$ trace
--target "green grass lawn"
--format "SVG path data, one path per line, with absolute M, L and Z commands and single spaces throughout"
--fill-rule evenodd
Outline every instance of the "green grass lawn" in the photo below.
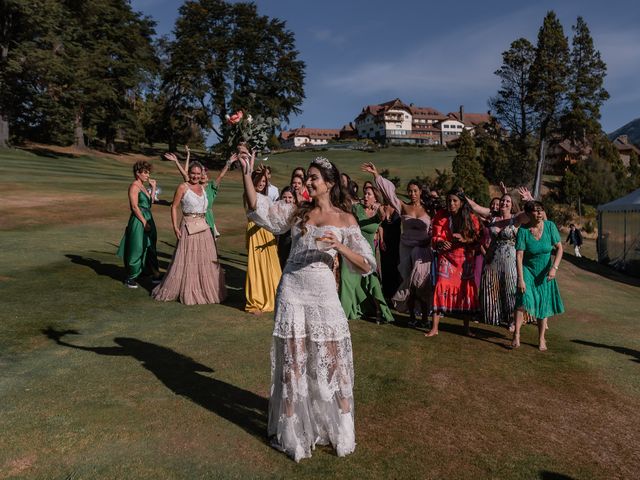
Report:
M 73 157 L 15 151 L 0 151 L 0 299 L 0 478 L 86 479 L 101 478 L 471 478 L 534 479 L 635 478 L 640 467 L 640 340 L 637 320 L 640 303 L 638 282 L 603 268 L 588 259 L 571 258 L 560 265 L 559 280 L 567 313 L 550 322 L 548 353 L 537 352 L 535 328 L 525 328 L 521 350 L 506 350 L 507 331 L 479 325 L 476 340 L 462 336 L 461 321 L 446 318 L 439 337 L 427 340 L 420 331 L 396 326 L 380 326 L 364 321 L 351 321 L 354 350 L 357 448 L 355 454 L 340 460 L 329 449 L 321 449 L 298 465 L 266 445 L 266 408 L 269 389 L 269 352 L 273 315 L 257 318 L 243 312 L 245 218 L 241 206 L 241 189 L 237 172 L 228 174 L 215 205 L 230 297 L 226 304 L 187 307 L 177 303 L 163 304 L 149 299 L 149 287 L 131 290 L 122 287 L 123 267 L 114 254 L 129 215 L 126 194 L 134 158 Z M 378 153 L 322 152 L 356 178 L 361 161 L 372 161 L 405 180 L 449 165 L 452 155 L 408 148 L 384 150 Z M 169 226 L 169 205 L 154 205 L 161 264 L 167 266 L 176 243 Z M 272 155 L 275 183 L 283 186 L 293 165 L 307 165 L 314 153 Z M 156 161 L 155 173 L 168 201 L 179 180 L 170 163 Z

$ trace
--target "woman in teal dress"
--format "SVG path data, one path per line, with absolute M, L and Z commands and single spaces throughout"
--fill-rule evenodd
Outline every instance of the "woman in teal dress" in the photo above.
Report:
M 380 280 L 375 272 L 365 276 L 353 272 L 346 266 L 345 262 L 341 262 L 340 270 L 340 301 L 348 319 L 354 319 L 369 315 L 375 315 L 377 323 L 384 322 L 393 322 L 394 318 L 385 300 Z M 382 200 L 382 195 L 377 188 L 369 186 L 363 190 L 363 203 L 353 204 L 352 212 L 358 221 L 362 234 L 374 252 L 374 237 L 382 221 L 380 207 Z
M 124 259 L 127 276 L 124 283 L 127 288 L 138 288 L 137 279 L 147 267 L 153 275 L 155 282 L 159 281 L 159 272 L 156 248 L 157 234 L 155 223 L 151 212 L 152 200 L 155 194 L 156 182 L 150 178 L 151 165 L 145 161 L 140 161 L 135 163 L 133 167 L 134 181 L 129 188 L 128 194 L 131 212 L 130 218 L 117 252 L 118 256 Z M 147 181 L 151 187 L 151 194 L 148 193 L 144 185 Z
M 520 330 L 524 320 L 524 311 L 538 319 L 539 341 L 539 351 L 547 350 L 545 335 L 547 327 L 547 318 L 564 312 L 564 307 L 555 277 L 563 254 L 562 242 L 556 225 L 551 221 L 544 220 L 545 215 L 542 203 L 532 201 L 525 204 L 525 213 L 530 217 L 530 223 L 526 226 L 522 226 L 518 232 L 516 242 L 516 252 L 518 280 L 518 291 L 516 295 L 516 323 L 512 345 L 515 349 L 520 346 Z M 551 255 L 554 248 L 556 249 L 555 257 L 552 262 Z

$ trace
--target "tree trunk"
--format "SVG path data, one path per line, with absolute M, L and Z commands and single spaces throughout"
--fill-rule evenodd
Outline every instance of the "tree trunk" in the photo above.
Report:
M 74 143 L 75 147 L 83 150 L 87 148 L 85 143 L 83 127 L 82 120 L 82 108 L 76 114 L 74 120 Z
M 111 135 L 110 135 L 105 138 L 106 147 L 106 151 L 110 153 L 115 153 L 115 137 Z
M 0 115 L 0 148 L 8 148 L 9 144 L 9 123 L 5 116 Z
M 535 200 L 539 200 L 540 193 L 542 181 L 542 174 L 544 166 L 545 158 L 545 145 L 546 141 L 543 136 L 540 141 L 540 148 L 539 157 L 536 168 L 536 174 L 533 193 L 533 197 Z

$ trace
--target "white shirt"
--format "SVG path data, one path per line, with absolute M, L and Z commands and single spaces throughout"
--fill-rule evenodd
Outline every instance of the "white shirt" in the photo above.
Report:
M 275 186 L 273 184 L 269 184 L 268 189 L 267 195 L 270 199 L 273 202 L 278 201 L 280 195 L 279 193 L 279 189 Z

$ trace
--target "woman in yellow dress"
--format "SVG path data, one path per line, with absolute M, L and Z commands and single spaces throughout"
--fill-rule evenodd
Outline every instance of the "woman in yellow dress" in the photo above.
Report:
M 246 237 L 247 241 L 248 259 L 245 289 L 246 300 L 245 311 L 258 315 L 273 311 L 275 307 L 275 297 L 281 274 L 281 269 L 277 249 L 277 241 L 274 235 L 266 229 L 258 226 L 251 219 L 248 223 Z M 252 181 L 258 194 L 267 195 L 267 181 L 264 170 L 252 172 Z M 240 145 L 238 157 L 248 156 L 249 152 Z

